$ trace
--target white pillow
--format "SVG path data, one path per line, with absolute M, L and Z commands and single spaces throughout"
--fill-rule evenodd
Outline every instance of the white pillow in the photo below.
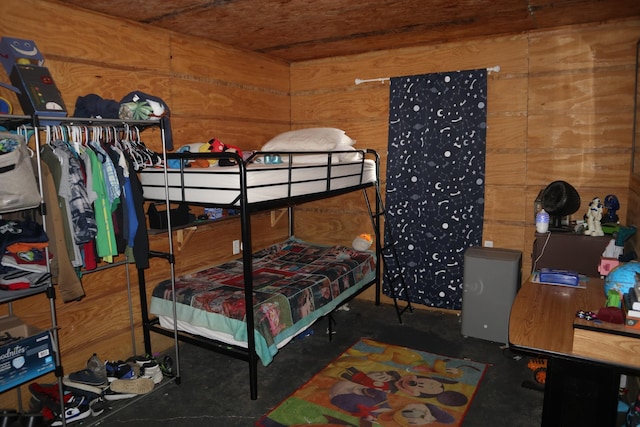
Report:
M 348 137 L 344 131 L 336 128 L 308 128 L 298 130 L 290 131 L 280 134 L 273 138 L 262 147 L 261 151 L 332 151 L 337 146 L 351 146 L 355 144 L 355 141 Z
M 353 153 L 338 153 L 340 163 L 341 162 L 356 162 L 361 161 L 362 157 L 362 153 L 351 146 L 339 146 L 333 151 L 353 151 Z

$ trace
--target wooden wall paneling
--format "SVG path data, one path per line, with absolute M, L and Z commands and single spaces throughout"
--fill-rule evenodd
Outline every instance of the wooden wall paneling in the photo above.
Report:
M 276 93 L 289 93 L 289 66 L 286 62 L 249 52 L 241 51 L 209 40 L 171 33 L 171 69 L 174 76 L 189 76 L 195 79 L 254 88 L 258 90 L 272 91 Z
M 214 137 L 226 144 L 236 146 L 244 151 L 257 150 L 274 136 L 289 130 L 289 122 L 284 120 L 280 121 L 254 121 L 249 127 L 245 118 L 213 118 L 209 117 L 194 120 L 186 116 L 174 117 L 171 122 L 173 131 L 174 145 L 177 149 L 181 145 L 199 142 L 205 143 Z
M 487 185 L 516 184 L 525 185 L 525 175 L 522 169 L 517 169 L 512 166 L 515 164 L 522 164 L 526 163 L 527 155 L 525 150 L 521 149 L 512 149 L 494 150 L 488 149 L 486 153 L 485 166 L 485 180 Z
M 554 112 L 589 112 L 593 113 L 606 112 L 617 112 L 632 109 L 633 101 L 629 99 L 629 94 L 633 93 L 634 81 L 629 70 L 605 70 L 601 69 L 593 72 L 583 72 L 579 71 L 572 73 L 567 71 L 555 74 L 532 74 L 530 78 L 529 111 L 536 115 L 545 113 L 550 115 Z
M 630 155 L 626 153 L 614 153 L 582 152 L 578 149 L 573 150 L 539 150 L 529 152 L 527 158 L 527 167 L 526 172 L 527 182 L 546 183 L 557 180 L 565 180 L 572 184 L 576 189 L 585 186 L 615 187 L 628 180 L 630 165 Z
M 263 91 L 258 91 L 247 88 L 217 84 L 206 84 L 198 80 L 173 80 L 173 93 L 172 106 L 181 116 L 196 119 L 205 117 L 236 118 L 248 118 L 252 121 L 261 120 L 267 120 L 274 117 L 281 118 L 289 116 L 289 102 L 287 93 L 276 94 Z
M 33 0 L 5 0 L 0 5 L 0 16 L 12 18 L 3 20 L 3 35 L 33 40 L 45 58 L 45 67 L 53 59 L 79 63 L 100 64 L 108 68 L 123 68 L 128 70 L 153 69 L 158 74 L 166 74 L 170 69 L 169 35 L 166 31 L 126 20 L 110 18 L 104 15 L 47 1 Z
M 339 91 L 317 91 L 293 96 L 291 100 L 292 116 L 292 122 L 297 125 L 322 121 L 336 120 L 342 118 L 365 120 L 379 117 L 383 114 L 388 113 L 388 101 L 389 89 L 388 85 L 380 85 L 376 89 Z
M 545 149 L 550 150 L 582 147 L 586 149 L 609 150 L 616 149 L 622 152 L 632 153 L 629 141 L 629 123 L 633 123 L 633 113 L 626 108 L 621 111 L 612 111 L 599 113 L 569 112 L 554 114 L 529 114 L 528 119 L 528 142 L 527 146 L 531 149 Z
M 484 215 L 487 220 L 498 222 L 517 224 L 521 226 L 524 225 L 524 219 L 533 216 L 533 203 L 529 204 L 523 191 L 520 185 L 515 184 L 513 185 L 487 185 L 485 188 L 485 206 Z
M 526 234 L 521 225 L 517 223 L 499 222 L 487 222 L 484 224 L 482 241 L 483 245 L 486 240 L 493 241 L 494 247 L 518 250 L 523 250 L 523 246 Z M 532 229 L 530 234 L 533 234 L 533 227 Z M 526 252 L 526 248 L 523 252 Z
M 635 45 L 640 32 L 640 22 L 634 18 L 627 20 L 621 20 L 611 24 L 603 25 L 579 25 L 539 31 L 532 31 L 529 36 L 529 45 L 530 55 L 529 62 L 531 73 L 546 73 L 557 74 L 566 71 L 572 72 L 576 70 L 593 70 L 605 67 L 619 68 L 618 67 L 628 68 L 631 63 L 635 64 Z
M 504 77 L 496 75 L 497 76 L 489 76 L 488 80 L 487 93 L 488 97 L 487 102 L 487 115 L 503 113 L 517 114 L 526 111 L 526 105 L 528 94 L 528 87 L 529 83 L 526 78 L 519 76 L 512 77 L 508 75 Z
M 527 118 L 525 112 L 515 112 L 505 111 L 507 112 L 491 113 L 487 114 L 487 123 L 486 138 L 488 150 L 515 149 L 525 150 L 528 144 L 527 127 Z
M 438 72 L 500 66 L 500 75 L 527 73 L 527 37 L 523 34 L 487 39 L 477 39 L 470 41 L 453 41 L 449 43 L 371 52 L 366 54 L 330 58 L 323 60 L 296 62 L 291 65 L 291 93 L 296 94 L 318 89 L 327 90 L 353 87 L 355 78 L 366 79 L 393 77 Z M 365 83 L 359 87 L 381 86 L 380 82 Z

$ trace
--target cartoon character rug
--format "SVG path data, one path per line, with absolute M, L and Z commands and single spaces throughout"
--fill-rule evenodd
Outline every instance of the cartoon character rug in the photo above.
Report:
M 373 427 L 380 426 L 460 426 L 478 387 L 487 365 L 467 360 L 450 358 L 366 339 L 361 339 L 255 424 L 260 427 L 327 426 Z

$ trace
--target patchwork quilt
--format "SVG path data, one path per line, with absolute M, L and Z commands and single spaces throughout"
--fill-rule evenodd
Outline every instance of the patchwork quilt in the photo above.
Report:
M 375 278 L 375 254 L 369 251 L 361 252 L 348 247 L 315 245 L 296 239 L 290 239 L 257 252 L 253 256 L 253 306 L 257 352 L 263 363 L 267 365 L 277 351 L 278 344 L 283 343 L 341 303 Z M 206 268 L 197 272 L 176 278 L 177 318 L 182 321 L 233 336 L 234 341 L 246 342 L 243 260 L 236 260 L 227 263 Z M 172 301 L 171 280 L 159 284 L 154 290 L 149 311 L 157 315 L 172 315 L 171 299 Z

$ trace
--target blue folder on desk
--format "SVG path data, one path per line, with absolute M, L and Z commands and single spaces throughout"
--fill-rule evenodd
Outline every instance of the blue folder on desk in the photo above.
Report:
M 545 268 L 544 268 L 539 271 L 535 271 L 532 275 L 531 282 L 538 283 L 574 287 L 584 287 L 584 284 L 581 285 L 581 276 L 575 271 Z

